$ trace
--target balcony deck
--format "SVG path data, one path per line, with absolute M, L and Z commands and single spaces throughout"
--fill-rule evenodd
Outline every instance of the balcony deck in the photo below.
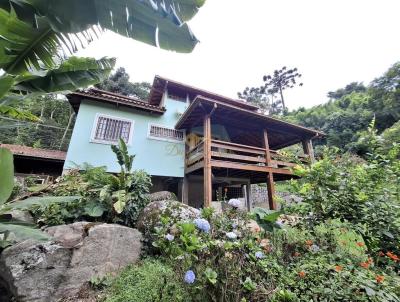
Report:
M 294 161 L 288 161 L 281 156 L 277 151 L 252 146 L 244 145 L 218 140 L 211 140 L 211 159 L 210 164 L 214 174 L 218 176 L 217 174 L 226 175 L 226 169 L 230 169 L 230 176 L 252 178 L 257 182 L 265 182 L 265 173 L 270 172 L 274 173 L 277 180 L 289 179 L 294 177 L 292 169 L 297 163 Z M 204 143 L 203 141 L 186 153 L 185 174 L 194 174 L 204 168 Z M 301 162 L 306 163 L 310 161 L 304 155 L 297 158 Z M 268 166 L 267 162 L 267 157 L 266 152 L 270 153 L 270 162 Z

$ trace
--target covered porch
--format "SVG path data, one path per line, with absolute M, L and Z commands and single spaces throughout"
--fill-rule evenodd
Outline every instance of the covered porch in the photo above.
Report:
M 251 208 L 250 184 L 267 183 L 269 209 L 276 209 L 274 182 L 293 178 L 292 168 L 299 162 L 308 163 L 314 161 L 312 138 L 324 135 L 317 131 L 292 124 L 263 115 L 253 111 L 212 99 L 198 96 L 181 117 L 176 125 L 176 129 L 186 130 L 185 176 L 183 181 L 182 198 L 184 202 L 188 202 L 189 190 L 192 182 L 190 180 L 196 178 L 201 178 L 203 183 L 203 196 L 204 203 L 200 206 L 210 206 L 212 201 L 216 201 L 216 196 L 221 189 L 219 184 L 230 181 L 243 186 L 247 207 Z M 278 150 L 298 143 L 302 144 L 304 152 L 296 158 L 290 159 L 279 154 Z

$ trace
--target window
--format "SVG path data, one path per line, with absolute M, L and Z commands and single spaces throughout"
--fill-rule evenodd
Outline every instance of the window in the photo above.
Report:
M 92 141 L 95 142 L 112 144 L 117 143 L 120 138 L 124 140 L 128 144 L 130 143 L 133 129 L 133 121 L 131 120 L 103 115 L 98 114 L 96 117 L 95 123 L 92 134 Z
M 176 141 L 183 142 L 184 140 L 184 132 L 163 126 L 159 125 L 151 124 L 149 124 L 149 138 L 164 140 L 172 141 Z

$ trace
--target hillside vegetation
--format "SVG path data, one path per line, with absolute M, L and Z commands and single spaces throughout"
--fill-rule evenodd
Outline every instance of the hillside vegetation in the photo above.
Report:
M 284 118 L 289 121 L 313 128 L 321 130 L 326 133 L 326 139 L 317 143 L 337 147 L 345 151 L 351 151 L 362 155 L 365 153 L 365 149 L 359 140 L 362 135 L 366 130 L 371 121 L 375 116 L 375 125 L 379 133 L 384 132 L 394 142 L 399 142 L 399 123 L 395 123 L 400 120 L 400 63 L 398 62 L 388 69 L 384 75 L 375 79 L 367 87 L 360 83 L 352 83 L 341 89 L 327 93 L 331 100 L 324 104 L 313 107 L 309 109 L 301 108 L 287 114 Z

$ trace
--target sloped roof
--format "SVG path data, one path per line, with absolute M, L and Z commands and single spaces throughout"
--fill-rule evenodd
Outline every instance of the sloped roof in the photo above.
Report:
M 199 95 L 191 104 L 178 121 L 174 128 L 179 130 L 202 126 L 203 122 L 203 118 L 206 113 L 212 113 L 211 117 L 212 123 L 224 125 L 232 138 L 236 138 L 238 143 L 262 147 L 263 143 L 263 129 L 267 129 L 269 142 L 272 149 L 280 149 L 298 143 L 305 139 L 310 139 L 318 137 L 323 137 L 325 134 L 319 131 L 294 124 L 235 106 L 216 100 L 208 98 Z
M 158 106 L 161 102 L 163 94 L 166 88 L 170 90 L 174 89 L 178 89 L 184 91 L 188 93 L 192 96 L 192 99 L 199 95 L 213 99 L 232 105 L 245 109 L 253 111 L 257 111 L 259 108 L 242 100 L 235 99 L 220 95 L 219 94 L 202 89 L 186 84 L 157 75 L 156 75 L 154 79 L 152 87 L 149 98 L 149 103 L 153 105 Z
M 0 144 L 0 147 L 6 148 L 10 150 L 14 155 L 42 159 L 48 159 L 61 161 L 65 161 L 66 156 L 66 152 L 57 150 L 45 149 L 29 147 L 20 145 L 4 144 Z
M 68 94 L 67 97 L 75 112 L 79 111 L 79 107 L 82 99 L 90 99 L 108 103 L 113 104 L 124 106 L 132 108 L 139 110 L 146 111 L 158 114 L 162 114 L 166 111 L 165 108 L 161 108 L 150 104 L 137 98 L 129 97 L 123 95 L 110 92 L 98 89 L 92 88 L 87 90 L 77 91 L 73 93 Z

